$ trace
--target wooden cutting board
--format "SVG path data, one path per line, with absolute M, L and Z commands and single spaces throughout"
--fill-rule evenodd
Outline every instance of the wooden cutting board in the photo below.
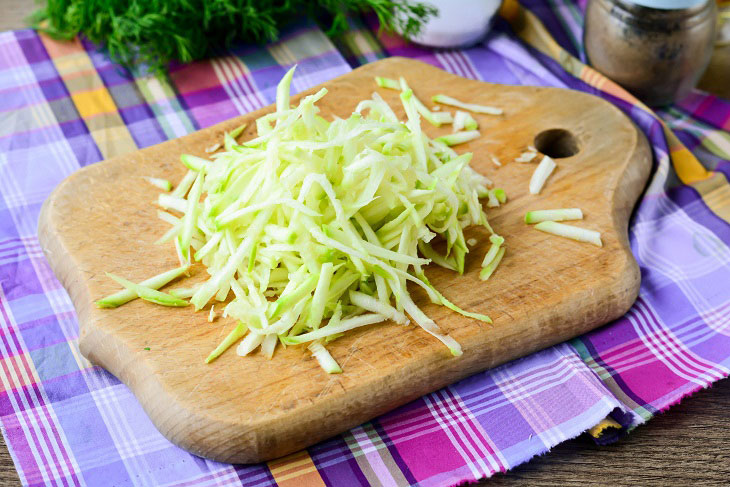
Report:
M 235 325 L 229 318 L 207 323 L 207 312 L 159 307 L 138 299 L 114 310 L 96 310 L 93 301 L 119 289 L 103 272 L 110 271 L 138 281 L 178 265 L 172 245 L 160 247 L 152 243 L 169 227 L 155 216 L 157 190 L 141 178 L 148 175 L 178 181 L 184 172 L 178 156 L 184 152 L 205 156 L 204 149 L 220 139 L 223 132 L 271 111 L 270 107 L 172 141 L 84 168 L 64 180 L 46 202 L 39 221 L 39 236 L 50 265 L 71 296 L 79 316 L 81 352 L 93 363 L 103 366 L 131 388 L 158 429 L 174 443 L 198 455 L 225 462 L 257 462 L 287 454 L 334 435 L 464 377 L 584 333 L 624 314 L 637 296 L 640 274 L 627 243 L 627 221 L 652 165 L 646 140 L 618 109 L 594 96 L 562 89 L 496 85 L 464 79 L 411 59 L 391 58 L 365 66 L 324 84 L 330 92 L 319 104 L 323 116 L 349 116 L 358 102 L 377 90 L 404 119 L 396 91 L 376 88 L 372 76 L 406 77 L 416 94 L 426 103 L 436 92 L 505 109 L 503 116 L 477 115 L 483 138 L 457 147 L 458 152 L 474 151 L 472 166 L 506 190 L 510 201 L 501 208 L 486 210 L 496 232 L 506 238 L 507 252 L 498 270 L 488 282 L 478 280 L 479 265 L 488 244 L 485 231 L 469 230 L 466 237 L 478 239 L 462 276 L 439 268 L 429 268 L 426 275 L 451 300 L 463 308 L 492 316 L 492 326 L 472 320 L 429 303 L 424 294 L 412 289 L 417 303 L 463 346 L 464 355 L 453 358 L 444 346 L 419 328 L 388 323 L 354 330 L 328 347 L 345 372 L 340 375 L 326 375 L 304 347 L 279 348 L 271 361 L 258 354 L 241 358 L 232 349 L 208 366 L 203 359 Z M 575 224 L 602 232 L 603 249 L 542 233 L 522 222 L 526 210 L 581 207 L 586 219 Z M 530 144 L 556 157 L 557 167 L 540 196 L 528 194 L 528 181 L 537 164 L 513 162 Z M 449 125 L 437 129 L 423 122 L 424 128 L 432 136 L 449 132 Z M 254 123 L 243 134 L 244 140 L 253 136 Z M 201 280 L 201 268 L 195 268 L 192 280 Z M 491 156 L 497 156 L 504 166 L 494 165 Z

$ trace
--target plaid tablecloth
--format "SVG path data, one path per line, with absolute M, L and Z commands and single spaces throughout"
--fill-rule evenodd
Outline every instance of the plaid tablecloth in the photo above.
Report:
M 526 0 L 527 12 L 508 8 L 505 14 L 518 28 L 501 19 L 485 41 L 471 49 L 435 52 L 407 45 L 395 37 L 377 37 L 369 20 L 352 19 L 351 31 L 333 43 L 313 24 L 303 23 L 287 31 L 280 42 L 266 47 L 242 46 L 220 58 L 172 68 L 166 81 L 121 69 L 88 42 L 58 43 L 28 30 L 0 33 L 0 402 L 0 426 L 23 484 L 113 486 L 144 485 L 280 485 L 390 485 L 453 486 L 509 469 L 598 424 L 607 414 L 622 426 L 613 435 L 624 433 L 685 397 L 728 374 L 730 367 L 730 152 L 730 103 L 699 91 L 657 115 L 581 62 L 581 5 L 566 1 Z M 40 205 L 56 185 L 79 167 L 179 136 L 273 102 L 276 82 L 290 65 L 299 63 L 293 86 L 298 91 L 339 75 L 358 65 L 389 55 L 412 56 L 462 76 L 500 83 L 560 86 L 589 92 L 614 102 L 647 134 L 654 151 L 655 171 L 631 223 L 630 240 L 643 275 L 639 299 L 625 317 L 592 333 L 459 382 L 300 453 L 262 465 L 226 465 L 195 457 L 173 446 L 156 431 L 129 390 L 104 370 L 91 366 L 77 351 L 78 324 L 70 301 L 45 262 L 35 233 Z

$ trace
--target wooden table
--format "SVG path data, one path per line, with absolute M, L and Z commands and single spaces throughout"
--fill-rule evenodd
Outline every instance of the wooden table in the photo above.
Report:
M 657 486 L 676 484 L 728 485 L 730 477 L 730 450 L 727 445 L 730 439 L 727 416 L 730 403 L 730 381 L 725 380 L 674 407 L 668 414 L 658 416 L 617 443 L 609 446 L 598 446 L 586 435 L 559 445 L 552 452 L 514 469 L 504 475 L 499 475 L 478 484 L 491 486 L 512 485 L 553 486 L 597 484 Z M 710 67 L 700 86 L 730 99 L 730 47 L 717 50 Z M 23 20 L 35 7 L 31 0 L 0 0 L 0 31 L 24 27 Z M 10 487 L 20 485 L 14 464 L 0 435 L 0 485 Z

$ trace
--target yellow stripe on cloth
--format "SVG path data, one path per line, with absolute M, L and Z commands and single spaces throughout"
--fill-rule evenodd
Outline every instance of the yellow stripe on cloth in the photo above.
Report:
M 91 60 L 78 39 L 71 41 L 56 41 L 45 35 L 39 35 L 68 91 L 80 117 L 84 122 L 98 148 L 105 159 L 134 151 L 137 147 L 108 90 L 99 76 Z
M 663 130 L 668 143 L 671 159 L 675 170 L 682 183 L 688 185 L 692 185 L 696 182 L 705 180 L 709 178 L 714 174 L 710 171 L 707 171 L 691 152 L 684 146 L 664 122 L 660 120 L 662 123 Z
M 602 419 L 599 423 L 588 430 L 588 432 L 593 438 L 598 438 L 602 435 L 604 431 L 610 428 L 619 429 L 623 427 L 617 422 L 609 417 L 605 417 L 607 418 Z
M 112 113 L 116 111 L 116 107 L 108 91 L 103 86 L 99 89 L 77 93 L 72 93 L 71 97 L 79 112 L 82 118 L 86 119 L 104 113 Z
M 325 487 L 325 483 L 307 451 L 304 450 L 279 459 L 268 462 L 268 466 L 273 477 L 279 487 Z
M 504 17 L 511 25 L 516 34 L 525 42 L 556 61 L 570 74 L 590 85 L 637 107 L 654 117 L 662 126 L 669 148 L 672 165 L 679 179 L 683 184 L 692 186 L 700 195 L 705 203 L 717 216 L 730 223 L 730 203 L 727 196 L 730 192 L 730 188 L 724 175 L 707 170 L 699 161 L 679 140 L 663 121 L 647 106 L 619 85 L 591 67 L 587 66 L 564 49 L 556 42 L 539 19 L 534 14 L 520 7 L 516 0 L 505 0 L 501 12 Z

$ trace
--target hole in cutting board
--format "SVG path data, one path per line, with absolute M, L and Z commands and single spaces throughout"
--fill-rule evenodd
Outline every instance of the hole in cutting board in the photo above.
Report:
M 571 132 L 563 129 L 550 129 L 541 132 L 534 138 L 534 146 L 542 153 L 547 155 L 552 158 L 564 158 L 572 156 L 579 152 L 579 147 L 577 139 Z

